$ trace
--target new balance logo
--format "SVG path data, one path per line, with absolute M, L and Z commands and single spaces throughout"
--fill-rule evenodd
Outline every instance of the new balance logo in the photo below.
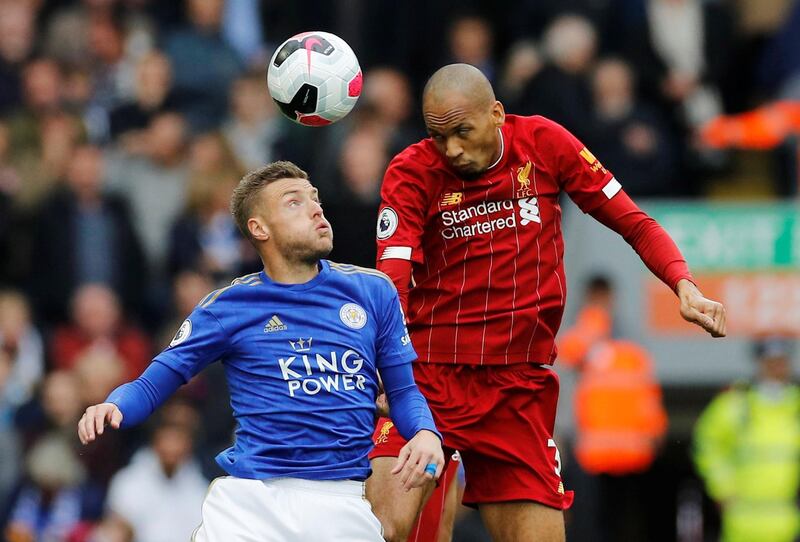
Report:
M 288 330 L 287 326 L 283 323 L 277 315 L 273 315 L 267 323 L 264 328 L 264 333 L 270 333 L 274 332 Z
M 452 192 L 450 193 L 445 193 L 442 197 L 441 202 L 441 206 L 450 206 L 460 204 L 463 200 L 463 192 Z

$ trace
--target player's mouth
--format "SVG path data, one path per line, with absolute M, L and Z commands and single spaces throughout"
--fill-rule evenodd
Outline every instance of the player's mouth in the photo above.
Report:
M 331 229 L 329 224 L 324 222 L 323 222 L 319 224 L 315 228 L 317 232 L 322 233 L 329 232 Z

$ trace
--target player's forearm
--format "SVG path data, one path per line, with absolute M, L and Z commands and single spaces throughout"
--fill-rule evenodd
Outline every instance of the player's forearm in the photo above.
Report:
M 113 403 L 119 408 L 123 415 L 121 427 L 125 428 L 137 425 L 142 422 L 151 414 L 185 382 L 178 373 L 159 362 L 152 362 L 140 377 L 133 381 L 122 385 L 113 390 L 105 402 Z
M 592 213 L 593 217 L 603 224 L 621 235 L 634 249 L 651 272 L 676 292 L 678 285 L 683 278 L 693 283 L 694 280 L 679 249 L 667 232 L 653 219 L 641 210 L 624 192 L 621 191 L 610 200 Z
M 421 430 L 429 430 L 442 438 L 436 427 L 431 413 L 426 401 L 415 384 L 411 364 L 404 364 L 381 369 L 381 372 L 387 397 L 390 407 L 390 415 L 398 431 L 408 441 Z

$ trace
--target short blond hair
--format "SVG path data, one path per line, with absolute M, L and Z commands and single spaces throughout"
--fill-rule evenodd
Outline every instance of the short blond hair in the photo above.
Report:
M 292 162 L 288 161 L 276 161 L 248 173 L 240 180 L 232 195 L 230 207 L 231 213 L 239 229 L 248 239 L 252 239 L 247 224 L 253 214 L 257 197 L 261 190 L 274 181 L 285 179 L 309 179 L 308 174 Z

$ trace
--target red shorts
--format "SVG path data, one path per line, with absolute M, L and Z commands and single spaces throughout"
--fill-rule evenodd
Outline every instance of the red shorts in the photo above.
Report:
M 572 504 L 572 491 L 566 491 L 560 477 L 560 457 L 553 438 L 559 383 L 558 375 L 549 368 L 531 364 L 517 364 L 505 366 L 479 366 L 414 363 L 414 372 L 417 385 L 428 402 L 438 429 L 443 434 L 445 446 L 459 451 L 464 465 L 466 481 L 463 503 L 469 505 L 526 500 L 538 502 L 557 509 L 566 509 Z M 386 438 L 381 438 L 380 423 L 376 432 L 376 445 L 370 457 L 395 455 L 404 442 L 393 426 L 387 429 Z
M 438 540 L 439 528 L 447 500 L 447 490 L 457 490 L 457 486 L 452 486 L 453 479 L 458 476 L 459 458 L 458 453 L 445 449 L 445 467 L 432 494 L 423 508 L 417 521 L 411 530 L 407 542 L 429 542 Z M 378 457 L 398 457 L 401 448 L 407 443 L 396 430 L 392 421 L 387 418 L 379 418 L 373 437 L 376 446 L 370 454 L 370 459 Z

